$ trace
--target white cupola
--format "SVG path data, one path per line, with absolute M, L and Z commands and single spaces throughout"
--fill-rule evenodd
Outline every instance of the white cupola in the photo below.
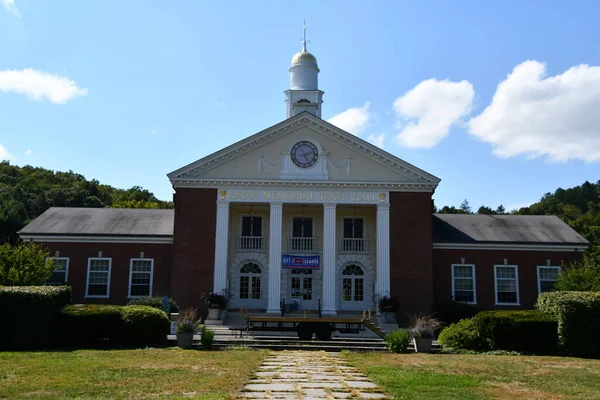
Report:
M 306 25 L 304 25 L 304 32 L 303 49 L 292 58 L 290 69 L 290 89 L 284 92 L 286 96 L 286 118 L 289 118 L 302 112 L 306 111 L 320 118 L 323 91 L 318 90 L 318 76 L 319 70 L 315 56 L 307 51 L 306 46 Z

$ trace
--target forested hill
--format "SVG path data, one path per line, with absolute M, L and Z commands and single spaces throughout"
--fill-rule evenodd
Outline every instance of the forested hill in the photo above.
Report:
M 6 161 L 1 161 L 0 166 L 0 244 L 7 240 L 14 242 L 17 238 L 16 232 L 50 207 L 102 207 L 125 208 L 173 208 L 173 202 L 159 200 L 150 192 L 140 187 L 135 186 L 127 190 L 115 188 L 109 185 L 100 184 L 96 179 L 88 180 L 82 175 L 72 172 L 55 172 L 47 169 L 28 166 L 20 167 L 12 165 Z
M 568 189 L 558 189 L 553 193 L 548 193 L 544 194 L 539 202 L 535 203 L 528 207 L 524 207 L 514 213 L 522 215 L 557 215 L 587 239 L 597 250 L 600 245 L 600 180 L 595 184 L 586 182 L 579 186 Z
M 510 214 L 523 215 L 556 215 L 585 237 L 591 243 L 590 251 L 600 253 L 600 180 L 595 184 L 586 181 L 582 185 L 567 189 L 558 188 L 553 194 L 549 192 L 543 195 L 540 201 L 518 210 L 512 210 Z M 446 213 L 469 214 L 474 213 L 466 199 L 458 208 L 453 206 L 445 206 L 436 211 L 440 213 Z M 482 205 L 475 213 L 480 214 L 508 214 L 502 205 L 494 209 Z

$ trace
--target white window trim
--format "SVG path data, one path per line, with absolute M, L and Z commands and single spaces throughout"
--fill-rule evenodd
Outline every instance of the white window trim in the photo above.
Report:
M 455 267 L 460 266 L 467 266 L 472 267 L 473 294 L 473 302 L 467 302 L 461 301 L 461 303 L 466 304 L 477 304 L 476 285 L 476 271 L 475 264 L 465 264 L 459 263 L 457 264 L 451 264 L 452 290 L 452 295 L 453 301 L 455 298 Z
M 495 300 L 495 305 L 506 306 L 520 306 L 519 282 L 518 265 L 508 265 L 501 264 L 497 265 L 494 265 L 494 278 Z M 511 267 L 515 269 L 516 291 L 516 303 L 498 303 L 498 293 L 497 282 L 498 284 L 497 275 L 497 267 Z
M 265 236 L 265 232 L 266 214 L 250 214 L 247 213 L 239 215 L 239 227 L 238 225 L 239 232 L 238 236 L 242 236 L 243 228 L 243 218 L 246 217 L 252 217 L 256 218 L 257 217 L 261 218 L 261 235 L 258 237 L 263 237 Z
M 87 277 L 86 282 L 86 293 L 85 298 L 110 298 L 110 285 L 111 281 L 112 263 L 112 258 L 108 257 L 88 257 Z M 88 295 L 89 289 L 90 268 L 92 260 L 109 260 L 109 265 L 107 283 L 107 295 L 100 296 L 100 295 Z
M 293 235 L 294 219 L 300 219 L 302 218 L 307 219 L 311 219 L 313 224 L 312 231 L 313 229 L 312 236 L 308 236 L 310 237 L 317 237 L 316 220 L 317 222 L 316 215 L 312 214 L 308 215 L 294 215 L 290 216 L 289 220 L 290 226 L 289 224 L 290 237 L 294 237 Z
M 68 280 L 69 268 L 70 262 L 70 258 L 68 257 L 46 257 L 46 262 L 51 259 L 54 260 L 66 260 L 65 274 L 65 278 L 64 283 L 67 284 Z
M 541 291 L 541 287 L 540 270 L 543 269 L 556 269 L 559 271 L 559 275 L 561 271 L 562 270 L 560 266 L 556 266 L 540 265 L 541 266 L 537 266 L 537 283 L 538 295 L 542 293 Z
M 145 297 L 143 296 L 137 296 L 131 295 L 133 266 L 134 261 L 151 261 L 150 276 L 149 292 L 148 296 L 153 296 L 153 290 L 154 268 L 154 258 L 131 258 L 130 261 L 129 275 L 128 294 L 128 298 L 134 298 Z
M 367 237 L 367 219 L 365 216 L 361 215 L 355 216 L 349 215 L 345 215 L 341 217 L 340 237 L 345 239 L 344 234 L 344 221 L 347 219 L 361 219 L 363 222 L 363 237 L 361 238 L 355 238 L 358 239 L 366 239 Z

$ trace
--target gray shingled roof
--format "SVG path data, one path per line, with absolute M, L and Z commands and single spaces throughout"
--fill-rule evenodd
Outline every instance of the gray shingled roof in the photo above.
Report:
M 532 244 L 536 243 L 564 245 L 570 244 L 587 245 L 588 241 L 556 216 L 501 215 L 476 215 L 454 214 L 434 214 L 433 221 L 434 243 L 513 243 Z
M 173 236 L 174 210 L 152 209 L 87 208 L 74 208 L 52 207 L 31 222 L 20 231 L 19 235 L 74 235 L 139 236 Z

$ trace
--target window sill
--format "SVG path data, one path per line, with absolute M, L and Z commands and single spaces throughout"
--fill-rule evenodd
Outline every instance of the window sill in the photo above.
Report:
M 90 295 L 87 295 L 83 298 L 110 298 L 110 296 L 106 295 L 106 296 Z
M 496 306 L 521 306 L 520 303 L 495 303 Z

